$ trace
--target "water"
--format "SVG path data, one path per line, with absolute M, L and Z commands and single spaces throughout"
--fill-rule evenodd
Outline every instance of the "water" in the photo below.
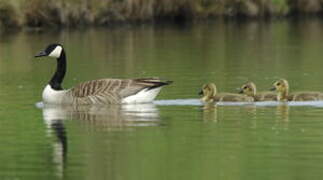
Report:
M 297 22 L 287 21 L 278 21 L 270 23 L 247 22 L 243 23 L 225 23 L 219 22 L 182 26 L 152 26 L 124 27 L 55 32 L 24 32 L 13 34 L 0 34 L 0 179 L 141 179 L 284 179 L 318 179 L 322 177 L 323 159 L 323 102 L 289 103 L 266 102 L 262 103 L 221 103 L 216 106 L 204 106 L 199 102 L 197 94 L 202 84 L 208 82 L 215 82 L 220 91 L 236 92 L 238 87 L 248 80 L 255 81 L 259 90 L 268 90 L 275 79 L 284 78 L 289 80 L 292 91 L 303 90 L 323 91 L 322 57 L 323 23 L 317 19 Z M 101 107 L 96 106 L 64 107 L 43 106 L 40 102 L 42 89 L 47 83 L 55 68 L 55 60 L 44 58 L 34 60 L 33 56 L 51 42 L 60 42 L 66 47 L 68 61 L 68 71 L 64 83 L 67 88 L 83 81 L 107 77 L 124 78 L 157 76 L 174 81 L 172 85 L 164 88 L 156 101 L 150 104 Z

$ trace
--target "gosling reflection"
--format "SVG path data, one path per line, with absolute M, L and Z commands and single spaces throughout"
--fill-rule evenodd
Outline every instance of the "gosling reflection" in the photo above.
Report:
M 288 104 L 282 103 L 283 104 L 279 104 L 276 109 L 276 115 L 277 119 L 281 119 L 284 122 L 289 122 L 289 108 Z
M 87 128 L 94 128 L 97 130 L 109 131 L 122 130 L 139 126 L 155 126 L 159 125 L 159 114 L 158 110 L 154 104 L 135 104 L 133 105 L 125 105 L 104 107 L 90 106 L 42 106 L 44 121 L 48 128 L 48 133 L 49 137 L 54 135 L 57 141 L 53 143 L 53 163 L 56 168 L 56 175 L 61 178 L 64 177 L 64 171 L 66 162 L 68 158 L 68 141 L 67 130 L 64 124 L 65 120 L 71 120 L 83 125 Z
M 203 121 L 210 122 L 217 122 L 217 105 L 213 103 L 207 103 L 202 107 L 203 115 Z
M 225 116 L 230 115 L 232 113 L 237 114 L 236 119 L 248 119 L 245 122 L 249 123 L 251 128 L 257 129 L 258 125 L 257 124 L 259 119 L 267 118 L 269 117 L 277 124 L 283 125 L 285 129 L 288 128 L 289 116 L 290 106 L 285 103 L 280 103 L 271 108 L 271 105 L 266 107 L 261 105 L 248 105 L 248 104 L 241 106 L 232 106 L 224 108 L 223 106 L 211 103 L 206 103 L 201 108 L 202 115 L 203 121 L 208 122 L 214 122 L 218 123 L 225 119 Z M 241 113 L 236 112 L 242 112 Z

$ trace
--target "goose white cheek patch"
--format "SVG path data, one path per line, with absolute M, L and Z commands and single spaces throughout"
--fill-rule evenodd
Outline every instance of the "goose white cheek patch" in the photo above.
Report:
M 49 55 L 49 57 L 58 58 L 60 57 L 62 51 L 62 47 L 61 46 L 57 46 Z

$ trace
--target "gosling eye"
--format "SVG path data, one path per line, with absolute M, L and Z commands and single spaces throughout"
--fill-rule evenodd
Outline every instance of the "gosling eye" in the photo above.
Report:
M 280 86 L 282 84 L 278 83 L 277 82 L 277 86 Z
M 243 86 L 243 89 L 247 89 L 246 85 L 244 88 Z

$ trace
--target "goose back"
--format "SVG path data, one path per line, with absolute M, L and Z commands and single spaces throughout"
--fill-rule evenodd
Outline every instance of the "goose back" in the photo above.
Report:
M 70 90 L 73 101 L 73 104 L 117 104 L 122 103 L 122 99 L 123 99 L 136 94 L 144 90 L 148 91 L 162 86 L 170 84 L 172 82 L 168 81 L 164 82 L 159 79 L 155 78 L 145 78 L 143 79 L 102 79 L 89 81 L 81 83 Z

